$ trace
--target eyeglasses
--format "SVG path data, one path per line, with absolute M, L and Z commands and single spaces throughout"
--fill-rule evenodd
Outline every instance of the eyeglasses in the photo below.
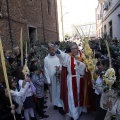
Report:
M 77 50 L 79 48 L 71 48 L 71 50 Z

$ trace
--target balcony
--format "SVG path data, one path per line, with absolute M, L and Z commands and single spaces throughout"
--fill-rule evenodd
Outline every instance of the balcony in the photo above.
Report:
M 105 0 L 98 0 L 100 4 L 103 4 Z

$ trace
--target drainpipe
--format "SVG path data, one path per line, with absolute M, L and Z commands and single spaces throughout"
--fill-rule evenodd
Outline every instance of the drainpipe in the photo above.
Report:
M 11 23 L 10 19 L 9 6 L 8 0 L 6 0 L 7 9 L 8 19 L 9 32 L 11 45 L 13 51 L 13 42 L 11 29 Z
M 58 11 L 57 6 L 57 2 L 58 1 L 54 0 L 55 12 L 56 25 L 56 27 L 57 39 L 56 41 L 59 41 L 58 34 L 59 33 L 58 28 L 58 17 L 57 13 Z
M 46 41 L 45 38 L 45 34 L 44 23 L 43 10 L 43 6 L 42 8 L 43 5 L 42 0 L 41 1 L 41 6 L 42 18 L 42 22 L 43 34 L 43 41 L 45 42 Z

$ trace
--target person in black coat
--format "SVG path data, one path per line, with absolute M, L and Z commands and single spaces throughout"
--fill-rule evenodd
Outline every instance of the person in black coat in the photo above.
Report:
M 5 89 L 1 84 L 0 86 L 0 120 L 14 120 L 14 119 L 13 115 L 15 115 L 15 110 L 18 106 L 18 105 L 15 101 L 11 101 L 14 103 L 13 104 L 11 107 L 8 95 L 7 89 Z

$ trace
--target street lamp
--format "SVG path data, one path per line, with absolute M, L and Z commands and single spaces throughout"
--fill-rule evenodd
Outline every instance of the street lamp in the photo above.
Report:
M 66 12 L 66 13 L 61 16 L 63 17 L 70 12 Z
M 10 1 L 6 0 L 7 9 L 8 19 L 7 17 L 8 21 L 9 32 L 11 44 L 12 51 L 13 49 L 13 41 L 12 36 L 11 23 L 10 15 L 9 8 L 9 2 Z
M 64 16 L 70 12 L 66 12 L 66 13 L 62 15 L 61 19 L 62 25 L 62 29 L 63 41 L 65 40 L 64 32 L 64 28 L 63 19 Z
M 69 13 L 70 12 L 66 12 L 64 15 L 63 12 L 62 7 L 63 3 L 62 5 L 62 0 L 60 0 L 60 4 L 61 14 L 61 18 L 62 28 L 62 32 L 63 42 L 65 40 L 64 35 L 64 29 L 63 18 L 65 15 Z

